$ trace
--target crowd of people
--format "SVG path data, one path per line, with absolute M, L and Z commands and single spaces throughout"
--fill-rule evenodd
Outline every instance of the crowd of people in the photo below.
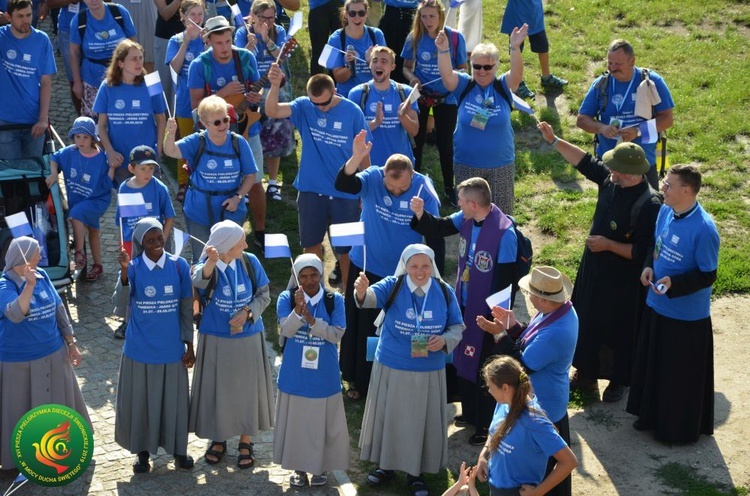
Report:
M 125 323 L 114 335 L 124 341 L 116 399 L 115 441 L 135 456 L 134 473 L 149 472 L 151 455 L 163 448 L 182 470 L 195 466 L 187 447 L 188 432 L 209 440 L 202 460 L 213 466 L 225 458 L 228 439 L 239 436 L 236 465 L 242 470 L 255 465 L 252 437 L 274 427 L 274 462 L 289 470 L 292 487 L 326 485 L 328 472 L 349 468 L 349 434 L 343 401 L 366 401 L 359 443 L 361 458 L 376 465 L 366 481 L 375 487 L 386 484 L 401 470 L 413 496 L 429 495 L 423 474 L 437 472 L 447 464 L 447 401 L 461 400 L 456 425 L 474 427 L 469 443 L 478 447 L 476 464 L 461 467 L 458 483 L 445 494 L 474 493 L 476 481 L 489 481 L 491 495 L 572 494 L 570 474 L 575 468 L 567 408 L 571 387 L 599 395 L 598 379 L 609 379 L 601 400 L 616 403 L 628 395 L 626 410 L 638 417 L 633 426 L 669 443 L 689 443 L 713 432 L 713 366 L 710 297 L 718 263 L 719 234 L 713 221 L 697 200 L 702 175 L 696 166 L 672 166 L 660 183 L 655 139 L 646 136 L 672 127 L 674 103 L 664 79 L 655 71 L 636 66 L 633 46 L 625 40 L 614 40 L 607 50 L 608 73 L 593 81 L 579 110 L 577 125 L 597 138 L 594 155 L 556 136 L 549 123 L 537 124 L 543 139 L 598 188 L 597 204 L 574 285 L 557 267 L 523 265 L 520 233 L 514 219 L 515 143 L 511 120 L 514 98 L 535 96 L 524 82 L 524 41 L 538 54 L 545 91 L 564 89 L 568 82 L 549 71 L 549 47 L 541 1 L 508 1 L 501 31 L 509 36 L 509 68 L 501 71 L 500 50 L 467 27 L 481 19 L 481 0 L 469 0 L 460 8 L 458 29 L 446 27 L 447 9 L 441 0 L 387 0 L 379 28 L 368 25 L 369 0 L 311 0 L 309 16 L 312 54 L 305 96 L 293 97 L 287 59 L 290 49 L 288 9 L 300 8 L 294 0 L 239 1 L 242 19 L 202 0 L 108 3 L 98 0 L 47 0 L 59 10 L 57 36 L 78 117 L 67 135 L 73 144 L 50 156 L 49 188 L 64 177 L 74 241 L 74 263 L 93 283 L 104 273 L 99 229 L 114 188 L 119 195 L 141 194 L 146 212 L 130 216 L 119 206 L 114 219 L 120 231 L 119 273 L 113 300 Z M 81 360 L 71 323 L 43 267 L 37 240 L 22 235 L 11 242 L 0 282 L 0 469 L 12 469 L 9 440 L 17 418 L 39 403 L 65 403 L 89 418 L 73 369 Z M 0 35 L 0 87 L 18 106 L 0 108 L 0 159 L 42 156 L 55 64 L 50 37 L 30 25 L 36 14 L 31 0 L 8 0 Z M 294 152 L 296 127 L 302 149 L 295 181 L 301 254 L 293 262 L 291 277 L 275 303 L 283 353 L 276 399 L 264 339 L 263 311 L 271 304 L 270 282 L 259 257 L 248 253 L 244 223 L 249 218 L 256 246 L 265 249 L 266 201 L 282 201 L 279 159 Z M 322 246 L 331 224 L 364 222 L 364 245 L 335 248 L 342 293 L 326 290 Z M 170 252 L 175 213 L 168 187 L 159 179 L 162 157 L 178 159 L 176 200 L 183 202 L 192 262 Z M 429 121 L 434 123 L 445 195 L 421 171 Z M 519 289 L 536 312 L 528 323 L 518 321 L 512 307 Z M 161 77 L 166 93 L 153 94 L 144 82 L 148 71 L 177 75 Z M 458 268 L 453 286 L 443 281 L 446 256 L 456 257 Z M 336 57 L 330 74 L 317 64 L 325 45 Z M 458 234 L 458 253 L 446 253 L 445 237 Z M 489 305 L 486 300 L 507 290 L 506 303 Z M 446 217 L 440 215 L 441 200 L 459 209 Z M 88 269 L 85 237 L 94 263 Z

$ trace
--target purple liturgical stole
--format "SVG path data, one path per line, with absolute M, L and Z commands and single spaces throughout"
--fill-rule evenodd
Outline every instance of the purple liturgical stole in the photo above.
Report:
M 485 332 L 476 325 L 476 316 L 487 314 L 486 297 L 493 292 L 494 271 L 497 261 L 496 259 L 502 236 L 511 225 L 511 221 L 494 203 L 479 232 L 469 273 L 469 281 L 466 302 L 462 301 L 462 282 L 461 277 L 465 270 L 470 249 L 473 225 L 473 220 L 465 219 L 460 228 L 458 277 L 456 283 L 456 294 L 459 304 L 464 307 L 464 322 L 466 328 L 462 335 L 462 339 L 453 353 L 453 363 L 457 370 L 458 376 L 473 383 L 477 383 L 477 377 L 480 365 L 480 359 Z

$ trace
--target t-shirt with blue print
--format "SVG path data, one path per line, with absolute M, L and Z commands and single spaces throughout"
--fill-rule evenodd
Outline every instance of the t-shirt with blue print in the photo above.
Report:
M 384 167 L 370 167 L 356 174 L 361 182 L 360 196 L 363 204 L 361 220 L 365 225 L 365 245 L 367 249 L 367 271 L 382 277 L 393 274 L 396 270 L 402 250 L 410 244 L 422 242 L 422 235 L 408 227 L 413 214 L 409 208 L 410 200 L 421 190 L 420 197 L 424 199 L 424 209 L 432 215 L 439 215 L 439 203 L 425 185 L 426 178 L 422 174 L 415 172 L 409 189 L 398 196 L 393 196 L 384 186 Z M 364 262 L 364 246 L 353 246 L 349 254 L 351 262 L 362 269 Z
M 593 118 L 598 116 L 599 121 L 608 125 L 613 118 L 619 119 L 621 128 L 632 126 L 647 120 L 635 114 L 636 92 L 642 81 L 642 69 L 635 67 L 633 77 L 630 81 L 624 82 L 617 81 L 614 77 L 609 77 L 610 81 L 606 93 L 608 101 L 601 115 L 599 115 L 600 107 L 599 97 L 602 90 L 597 87 L 604 76 L 597 78 L 590 87 L 578 111 L 579 115 L 585 115 Z M 653 108 L 656 113 L 675 107 L 672 96 L 663 78 L 654 71 L 649 71 L 649 78 L 653 83 L 662 101 Z M 649 163 L 653 166 L 656 162 L 656 143 L 644 144 L 640 136 L 632 141 L 642 147 Z M 610 139 L 599 134 L 596 153 L 599 158 L 606 152 L 614 148 L 617 143 L 617 139 Z
M 298 174 L 295 179 L 294 186 L 298 191 L 315 193 L 338 198 L 357 199 L 355 195 L 339 192 L 334 185 L 339 168 L 351 157 L 351 145 L 355 136 L 362 130 L 366 130 L 367 134 L 366 140 L 371 142 L 372 136 L 361 109 L 354 103 L 343 97 L 339 103 L 325 112 L 314 106 L 308 97 L 299 97 L 290 103 L 291 111 L 291 121 L 299 131 L 303 145 Z
M 70 21 L 70 43 L 80 46 L 82 55 L 81 74 L 82 81 L 97 88 L 103 80 L 108 64 L 95 63 L 91 60 L 106 60 L 110 59 L 116 47 L 123 39 L 135 37 L 136 31 L 130 14 L 124 6 L 117 5 L 123 17 L 123 30 L 107 8 L 104 9 L 105 15 L 102 20 L 95 19 L 93 15 L 88 15 L 86 23 L 86 29 L 82 41 L 78 28 L 78 16 L 87 15 L 86 9 L 78 12 Z
M 212 49 L 209 49 L 200 56 L 192 61 L 188 70 L 188 87 L 191 89 L 201 89 L 205 90 L 207 84 L 204 64 L 204 60 L 208 60 L 211 64 L 210 79 L 208 83 L 210 90 L 210 94 L 215 94 L 230 82 L 239 80 L 236 69 L 234 57 L 226 63 L 221 63 L 214 58 Z M 245 52 L 248 57 L 249 63 L 248 67 L 243 67 L 244 76 L 245 80 L 248 85 L 260 79 L 258 72 L 257 62 L 252 53 L 245 49 L 236 47 L 233 49 Z M 251 125 L 248 131 L 248 138 L 259 134 L 261 129 L 259 121 Z
M 185 345 L 181 338 L 180 311 L 180 303 L 182 299 L 193 297 L 189 265 L 185 259 L 167 253 L 163 269 L 156 266 L 150 270 L 143 259 L 145 253 L 137 257 L 128 265 L 128 276 L 130 287 L 128 333 L 123 352 L 129 358 L 137 362 L 151 364 L 166 364 L 180 362 L 185 351 Z
M 353 46 L 357 54 L 355 73 L 352 78 L 344 82 L 336 83 L 337 92 L 342 96 L 346 97 L 354 86 L 367 82 L 372 78 L 371 70 L 365 60 L 365 54 L 368 49 L 374 45 L 383 46 L 387 46 L 383 33 L 380 29 L 371 27 L 365 27 L 365 31 L 361 37 L 357 39 L 345 36 L 345 46 L 341 46 L 341 29 L 334 31 L 329 38 L 327 44 L 337 49 L 347 51 L 348 46 Z M 347 66 L 344 53 L 334 49 L 334 67 L 343 67 Z M 375 43 L 372 42 L 372 39 L 368 30 L 371 30 L 374 35 Z
M 445 368 L 445 354 L 443 350 L 435 352 L 429 351 L 427 357 L 411 358 L 411 340 L 413 335 L 442 335 L 447 327 L 464 323 L 453 289 L 446 286 L 450 296 L 450 303 L 447 309 L 444 293 L 437 279 L 433 279 L 426 295 L 420 297 L 411 292 L 405 280 L 402 285 L 392 304 L 386 313 L 374 359 L 382 364 L 394 369 L 410 371 L 426 372 L 439 370 Z M 395 276 L 389 276 L 370 287 L 376 296 L 378 308 L 383 308 L 397 280 Z
M 550 420 L 540 413 L 530 413 L 528 409 L 523 411 L 501 442 L 497 450 L 491 452 L 488 464 L 489 483 L 493 487 L 501 489 L 517 488 L 524 484 L 536 486 L 544 479 L 548 458 L 567 446 Z M 497 404 L 489 430 L 491 434 L 497 430 L 509 412 L 509 406 L 505 404 Z M 533 400 L 528 404 L 533 408 L 539 409 L 537 402 Z
M 193 185 L 203 191 L 227 192 L 221 195 L 207 195 L 192 188 L 187 189 L 184 205 L 184 214 L 193 221 L 205 226 L 210 226 L 219 221 L 223 202 L 237 193 L 245 176 L 257 173 L 258 169 L 249 145 L 243 138 L 238 139 L 240 156 L 236 158 L 232 142 L 232 138 L 228 131 L 224 145 L 217 146 L 206 135 L 205 148 L 198 164 L 194 163 L 200 142 L 200 135 L 195 133 L 178 141 L 176 145 L 180 150 L 182 157 L 191 165 L 192 171 L 190 180 Z M 246 204 L 240 201 L 235 212 L 225 211 L 225 218 L 243 224 L 247 214 Z M 207 197 L 213 211 L 213 219 L 209 218 Z
M 286 339 L 283 355 L 283 359 L 278 378 L 278 389 L 287 394 L 309 398 L 326 398 L 341 392 L 341 382 L 338 361 L 338 345 L 309 334 L 309 326 L 306 322 L 299 328 L 294 337 Z M 344 298 L 338 293 L 333 293 L 334 300 L 333 315 L 328 315 L 324 302 L 325 294 L 314 306 L 308 303 L 308 309 L 313 317 L 334 326 L 345 328 L 346 324 Z M 298 319 L 292 312 L 295 306 L 294 297 L 287 289 L 279 295 L 277 302 L 277 316 Z M 317 369 L 302 366 L 305 347 L 318 347 L 318 362 Z M 320 290 L 324 291 L 322 285 Z
M 493 83 L 484 88 L 475 85 L 460 104 L 456 129 L 454 133 L 454 163 L 477 168 L 488 169 L 513 164 L 515 160 L 514 133 L 511 124 L 511 109 L 506 99 L 495 90 Z M 458 73 L 458 83 L 452 95 L 458 99 L 470 82 L 472 77 L 463 73 Z M 483 129 L 471 126 L 476 114 L 486 113 L 488 119 Z M 507 85 L 505 73 L 499 78 L 508 98 L 511 93 Z
M 428 92 L 440 95 L 446 95 L 445 104 L 457 104 L 457 98 L 446 89 L 441 79 L 438 64 L 438 51 L 435 45 L 435 39 L 425 34 L 418 40 L 416 55 L 413 72 L 422 84 L 431 83 L 423 87 L 423 94 Z M 455 31 L 458 40 L 457 47 L 450 46 L 452 67 L 454 70 L 458 67 L 467 63 L 465 38 L 460 32 Z M 405 60 L 414 60 L 414 53 L 412 45 L 412 34 L 408 34 L 400 55 Z
M 142 188 L 135 188 L 128 185 L 133 179 L 121 183 L 119 189 L 119 194 L 142 193 L 148 213 L 145 216 L 122 218 L 122 235 L 125 242 L 131 241 L 134 228 L 138 221 L 142 218 L 149 217 L 153 217 L 159 220 L 163 225 L 165 220 L 175 217 L 175 211 L 170 197 L 168 187 L 158 179 L 154 177 Z M 115 213 L 115 221 L 116 225 L 120 225 L 119 206 Z
M 402 102 L 396 82 L 392 81 L 387 91 L 382 92 L 376 88 L 372 80 L 365 84 L 369 85 L 369 90 L 362 110 L 368 122 L 375 119 L 378 103 L 382 103 L 383 109 L 383 120 L 377 128 L 371 131 L 373 137 L 372 148 L 370 152 L 370 158 L 373 165 L 385 165 L 386 161 L 392 154 L 399 153 L 404 155 L 414 162 L 414 158 L 410 139 L 408 134 L 401 123 L 398 116 L 398 110 Z M 349 92 L 348 99 L 358 105 L 362 102 L 364 84 L 356 86 Z M 412 88 L 407 85 L 402 85 L 404 93 L 404 100 L 408 100 Z M 419 112 L 418 106 L 415 101 L 411 106 L 414 111 Z
M 653 269 L 654 273 L 653 282 L 667 276 L 673 276 L 695 271 L 710 272 L 717 270 L 720 239 L 714 221 L 699 203 L 695 209 L 682 219 L 674 220 L 674 209 L 666 205 L 662 206 L 657 219 L 655 230 L 655 243 Z M 648 291 L 646 303 L 659 314 L 676 320 L 695 321 L 710 317 L 710 305 L 712 285 L 684 296 L 672 297 L 665 295 L 658 295 L 651 290 Z
M 82 155 L 76 145 L 70 145 L 53 153 L 49 160 L 58 164 L 58 169 L 63 173 L 67 200 L 70 208 L 87 199 L 104 199 L 109 203 L 111 197 L 112 181 L 108 175 L 109 168 L 106 154 L 100 150 L 95 156 L 87 157 Z
M 23 39 L 16 38 L 12 33 L 10 25 L 0 27 L 0 64 L 2 68 L 0 72 L 0 92 L 3 96 L 4 105 L 0 105 L 0 120 L 11 123 L 24 124 L 34 124 L 39 121 L 40 103 L 40 83 L 43 76 L 47 75 L 51 76 L 57 72 L 52 46 L 47 34 L 31 27 L 31 34 Z
M 233 261 L 234 268 L 228 267 L 223 271 L 216 268 L 217 274 L 217 283 L 213 295 L 204 310 L 200 325 L 199 332 L 224 338 L 235 339 L 246 338 L 261 332 L 264 328 L 262 319 L 260 315 L 254 316 L 255 322 L 248 321 L 244 324 L 242 331 L 231 335 L 229 322 L 235 314 L 250 303 L 257 289 L 269 284 L 269 280 L 264 269 L 255 255 L 246 252 L 242 255 L 249 258 L 258 286 L 256 287 L 242 265 L 242 261 L 238 259 Z M 202 261 L 195 267 L 194 271 L 201 271 L 206 261 Z M 199 288 L 198 292 L 201 296 L 205 296 L 205 290 Z
M 201 54 L 204 50 L 204 44 L 201 38 L 199 37 L 189 43 L 185 56 L 182 67 L 178 75 L 177 88 L 176 92 L 177 102 L 175 117 L 182 118 L 192 118 L 192 109 L 190 97 L 190 90 L 188 86 L 188 70 L 191 62 Z M 184 33 L 178 33 L 170 38 L 167 47 L 165 62 L 167 65 L 175 58 L 183 42 L 184 37 Z

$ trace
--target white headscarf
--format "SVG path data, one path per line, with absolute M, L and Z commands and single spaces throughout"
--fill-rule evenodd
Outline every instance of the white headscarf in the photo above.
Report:
M 290 279 L 286 289 L 291 289 L 298 286 L 297 280 L 301 271 L 305 268 L 310 267 L 314 268 L 319 272 L 322 280 L 323 274 L 323 264 L 316 254 L 309 253 L 302 254 L 295 258 L 292 270 L 293 273 Z
M 435 255 L 433 250 L 426 245 L 417 243 L 418 244 L 411 244 L 403 249 L 398 265 L 394 274 L 396 277 L 407 274 L 406 266 L 409 259 L 415 255 L 422 254 L 429 256 L 432 266 L 432 272 L 431 277 L 440 279 L 441 276 L 435 262 Z
M 5 255 L 5 270 L 7 271 L 17 266 L 26 265 L 28 261 L 36 252 L 39 248 L 39 244 L 37 240 L 31 237 L 26 236 L 22 236 L 12 240 Z
M 207 246 L 212 246 L 217 249 L 220 255 L 225 253 L 235 246 L 245 234 L 241 226 L 230 220 L 223 220 L 213 225 L 210 231 L 210 235 L 206 245 L 201 253 L 200 260 L 204 261 L 207 257 L 206 250 Z
M 134 259 L 143 252 L 143 238 L 148 231 L 155 228 L 163 231 L 163 226 L 156 218 L 150 217 L 139 219 L 134 229 L 132 237 L 132 258 Z

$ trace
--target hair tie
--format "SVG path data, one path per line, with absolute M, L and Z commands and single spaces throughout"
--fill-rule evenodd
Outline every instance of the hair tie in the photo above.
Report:
M 527 383 L 528 383 L 529 379 L 527 374 L 523 371 L 521 371 L 519 377 L 519 385 L 523 385 Z

